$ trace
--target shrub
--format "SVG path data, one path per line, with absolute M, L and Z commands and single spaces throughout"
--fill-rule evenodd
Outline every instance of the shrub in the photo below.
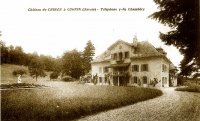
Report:
M 75 80 L 70 76 L 65 76 L 61 78 L 63 79 L 62 80 L 66 82 L 73 82 Z
M 158 85 L 158 83 L 157 79 L 154 78 L 154 80 L 150 80 L 150 86 L 151 84 L 154 88 L 157 83 Z
M 16 69 L 18 70 L 14 70 L 12 74 L 15 76 L 19 75 L 18 74 L 22 75 L 27 73 L 28 72 L 24 69 Z
M 52 72 L 50 75 L 50 80 L 53 79 L 57 79 L 59 75 L 59 73 L 57 72 Z

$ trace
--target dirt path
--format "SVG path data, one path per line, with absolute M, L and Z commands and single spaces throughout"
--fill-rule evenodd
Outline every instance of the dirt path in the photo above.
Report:
M 80 121 L 200 121 L 200 93 L 180 92 L 174 91 L 174 88 L 165 88 L 167 89 L 163 89 L 164 95 L 160 97 L 146 101 L 135 104 L 128 106 L 112 110 L 100 113 L 77 120 Z

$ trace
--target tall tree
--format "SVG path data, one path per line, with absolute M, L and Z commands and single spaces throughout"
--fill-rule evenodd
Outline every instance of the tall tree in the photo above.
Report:
M 94 54 L 95 56 L 95 48 L 90 39 L 86 44 L 86 47 L 85 47 L 83 52 L 84 66 L 85 73 L 88 73 L 90 71 L 91 67 L 91 62 L 93 59 Z
M 31 76 L 36 78 L 36 80 L 37 82 L 37 78 L 40 76 L 41 77 L 45 77 L 46 75 L 44 71 L 44 65 L 38 60 L 40 59 L 33 59 L 30 63 L 29 67 L 28 65 L 29 72 Z
M 45 70 L 48 71 L 54 71 L 55 69 L 56 64 L 55 66 L 56 63 L 54 58 L 50 56 L 40 55 L 40 57 L 39 57 L 45 67 Z
M 25 61 L 25 53 L 23 52 L 23 48 L 20 46 L 15 46 L 13 59 L 15 64 L 17 64 L 24 65 Z
M 161 33 L 160 31 L 160 39 L 167 45 L 173 45 L 178 48 L 180 52 L 184 57 L 180 64 L 181 68 L 181 70 L 180 75 L 185 76 L 190 76 L 193 72 L 198 73 L 200 73 L 200 47 L 199 32 L 200 34 L 199 27 L 199 0 L 154 0 L 160 10 L 156 12 L 149 16 L 151 18 L 157 20 L 161 23 L 165 25 L 167 25 L 172 28 L 171 29 L 170 31 L 166 33 Z
M 1 63 L 8 63 L 9 59 L 8 61 L 9 56 L 9 52 L 7 46 L 6 48 L 5 41 L 4 43 L 1 39 L 0 41 L 0 46 L 1 52 L 0 56 L 1 60 Z
M 81 56 L 81 52 L 78 52 L 78 51 L 74 49 L 75 50 L 65 52 L 63 56 L 62 57 L 62 72 L 66 75 L 68 75 L 74 78 L 78 79 L 83 73 L 83 58 Z

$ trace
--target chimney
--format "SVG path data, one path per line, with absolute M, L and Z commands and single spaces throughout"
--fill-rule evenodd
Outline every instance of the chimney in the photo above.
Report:
M 137 47 L 138 41 L 136 33 L 133 39 L 133 46 L 136 47 Z

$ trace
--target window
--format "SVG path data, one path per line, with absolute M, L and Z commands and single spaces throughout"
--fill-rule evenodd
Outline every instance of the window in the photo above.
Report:
M 143 84 L 147 84 L 147 76 L 143 76 Z
M 162 72 L 166 72 L 167 70 L 167 66 L 164 64 L 162 64 Z
M 125 58 L 129 58 L 129 52 L 125 52 Z
M 162 77 L 162 82 L 163 84 L 167 84 L 167 77 Z
M 99 77 L 99 83 L 103 82 L 102 81 L 102 77 Z
M 104 73 L 107 73 L 109 71 L 108 68 L 109 67 L 104 67 Z
M 148 64 L 142 64 L 141 67 L 141 71 L 148 71 Z
M 132 72 L 139 72 L 139 65 L 132 65 Z
M 134 76 L 133 78 L 133 82 L 136 83 L 137 83 L 138 79 L 137 76 Z
M 108 81 L 107 77 L 105 77 L 105 83 L 109 82 Z
M 123 56 L 123 53 L 121 51 L 119 54 L 119 60 L 122 60 Z
M 165 84 L 167 84 L 167 77 L 165 77 Z

